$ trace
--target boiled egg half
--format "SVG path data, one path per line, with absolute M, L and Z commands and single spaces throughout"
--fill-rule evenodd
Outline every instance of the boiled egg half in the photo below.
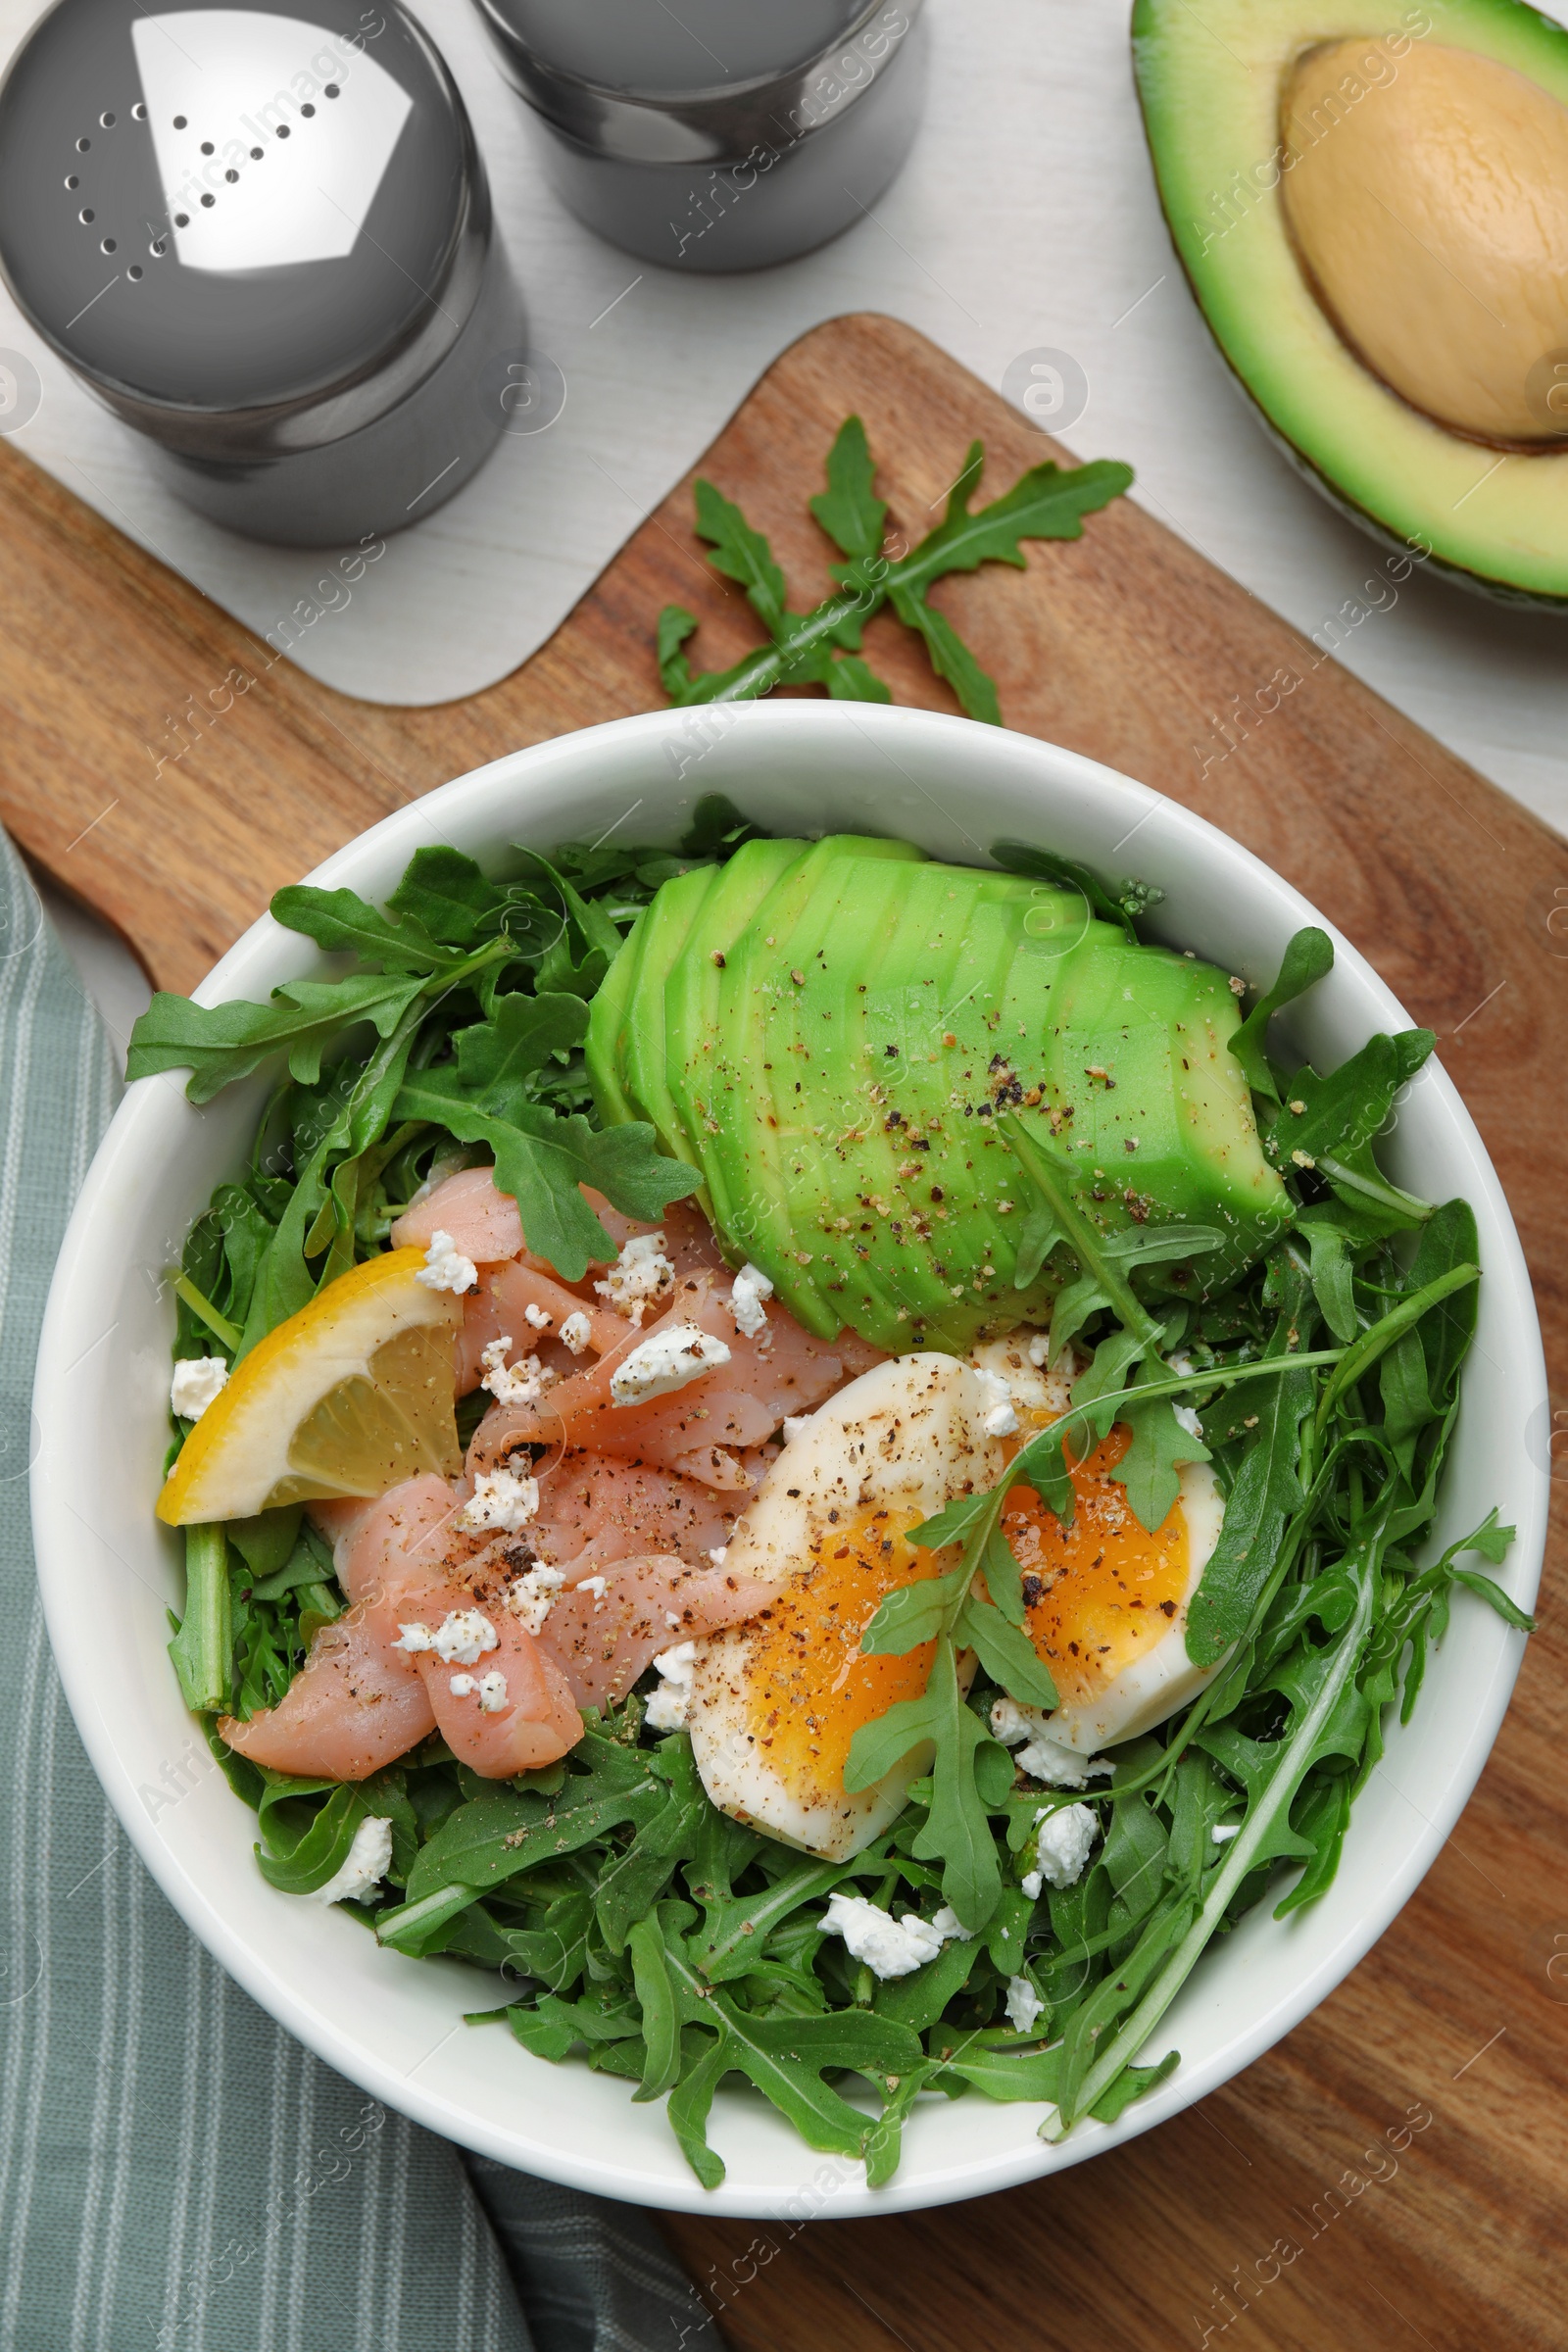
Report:
M 925 1690 L 934 1649 L 927 1643 L 902 1657 L 862 1654 L 859 1639 L 887 1592 L 952 1566 L 952 1557 L 911 1546 L 906 1532 L 955 1496 L 995 1486 L 1026 1439 L 1066 1408 L 1067 1381 L 1032 1364 L 1027 1334 L 978 1349 L 972 1363 L 932 1351 L 888 1361 L 851 1383 L 795 1430 L 728 1542 L 726 1569 L 775 1587 L 777 1597 L 757 1618 L 697 1644 L 685 1716 L 700 1776 L 715 1806 L 787 1843 L 837 1861 L 857 1854 L 897 1816 L 930 1753 L 918 1748 L 874 1787 L 851 1794 L 842 1784 L 851 1741 L 859 1726 Z M 1218 1537 L 1224 1503 L 1207 1463 L 1182 1465 L 1179 1497 L 1156 1533 L 1142 1528 L 1112 1473 L 1131 1440 L 1119 1425 L 1074 1471 L 1075 1514 L 1069 1529 L 1026 1487 L 1010 1494 L 1003 1523 L 1021 1569 L 1027 1630 L 1058 1691 L 1059 1706 L 1048 1715 L 1010 1706 L 997 1730 L 1011 1744 L 1027 1739 L 1019 1764 L 1048 1780 L 1053 1749 L 1087 1757 L 1151 1729 L 1193 1698 L 1215 1669 L 1195 1667 L 1185 1653 L 1186 1611 Z M 1004 1382 L 1014 1414 L 998 1416 L 999 1382 Z
M 956 1357 L 932 1350 L 885 1362 L 848 1385 L 795 1430 L 728 1541 L 726 1570 L 775 1586 L 778 1597 L 760 1616 L 698 1646 L 686 1717 L 701 1781 L 716 1807 L 787 1843 L 832 1859 L 847 1859 L 867 1844 L 902 1810 L 910 1781 L 929 1765 L 929 1751 L 916 1750 L 874 1787 L 850 1794 L 842 1783 L 851 1740 L 859 1726 L 925 1690 L 935 1646 L 927 1643 L 901 1657 L 862 1654 L 860 1637 L 887 1592 L 952 1566 L 949 1555 L 911 1546 L 906 1533 L 953 1497 L 996 1485 L 1004 1466 L 1003 1446 L 986 1428 L 996 1406 L 995 1387 Z

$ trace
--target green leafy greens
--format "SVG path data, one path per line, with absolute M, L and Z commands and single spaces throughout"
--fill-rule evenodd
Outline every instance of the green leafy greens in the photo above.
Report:
M 666 606 L 658 623 L 658 656 L 663 688 L 677 707 L 755 699 L 779 686 L 820 685 L 835 699 L 888 703 L 892 694 L 860 653 L 865 624 L 885 607 L 922 639 L 933 672 L 950 684 L 968 717 L 1000 724 L 997 687 L 942 611 L 930 603 L 930 590 L 940 578 L 994 561 L 1024 568 L 1024 541 L 1080 538 L 1085 515 L 1104 508 L 1132 484 L 1131 467 L 1106 460 L 1064 470 L 1050 461 L 1029 468 L 1006 494 L 972 512 L 984 466 L 982 444 L 974 442 L 950 492 L 943 519 L 914 548 L 892 558 L 884 552 L 888 507 L 875 496 L 875 469 L 860 417 L 852 415 L 840 429 L 826 463 L 827 490 L 809 500 L 810 512 L 843 560 L 828 566 L 840 590 L 808 613 L 789 610 L 785 579 L 766 538 L 709 480 L 697 480 L 697 533 L 710 547 L 713 568 L 740 584 L 771 642 L 725 670 L 693 674 L 683 648 L 699 624 L 684 607 Z
M 354 954 L 359 967 L 338 978 L 288 982 L 266 1004 L 204 1005 L 160 991 L 131 1033 L 129 1078 L 188 1068 L 187 1095 L 197 1102 L 281 1059 L 287 1070 L 264 1116 L 247 1178 L 221 1188 L 189 1238 L 176 1281 L 181 1318 L 176 1353 L 221 1351 L 233 1361 L 353 1262 L 381 1250 L 398 1210 L 433 1168 L 488 1159 L 516 1198 L 530 1242 L 572 1281 L 615 1247 L 579 1188 L 589 1184 L 624 1214 L 654 1220 L 697 1182 L 689 1169 L 659 1154 L 649 1126 L 596 1127 L 580 1051 L 590 999 L 637 914 L 664 879 L 695 860 L 656 851 L 563 849 L 552 862 L 518 852 L 511 880 L 495 881 L 460 852 L 419 850 L 382 912 L 351 891 L 293 886 L 274 895 L 273 917 L 327 951 Z

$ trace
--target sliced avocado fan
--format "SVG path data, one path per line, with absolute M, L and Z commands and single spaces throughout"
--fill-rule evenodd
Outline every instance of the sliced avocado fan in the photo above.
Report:
M 1137 79 L 1159 194 L 1179 256 L 1221 353 L 1278 439 L 1313 483 L 1404 561 L 1423 563 L 1507 602 L 1568 603 L 1568 32 L 1518 0 L 1134 0 L 1133 42 Z
M 817 843 L 753 841 L 724 865 L 666 882 L 623 948 L 593 1004 L 586 1058 L 603 1119 L 651 1119 L 663 1147 L 703 1172 L 704 1200 L 727 1255 L 761 1267 L 790 1310 L 815 1336 L 832 1339 L 847 1325 L 884 1348 L 956 1348 L 1048 1317 L 1063 1276 L 1060 1251 L 1022 1289 L 1014 1283 L 1031 1189 L 994 1120 L 1012 1109 L 1076 1169 L 1080 1204 L 1102 1231 L 1190 1223 L 1222 1232 L 1222 1248 L 1152 1272 L 1152 1287 L 1195 1297 L 1227 1281 L 1265 1248 L 1288 1212 L 1283 1185 L 1262 1154 L 1246 1079 L 1229 1047 L 1241 1015 L 1227 979 L 1209 964 L 1137 942 L 1093 915 L 1079 894 L 1016 875 L 940 864 L 907 844 L 835 835 Z

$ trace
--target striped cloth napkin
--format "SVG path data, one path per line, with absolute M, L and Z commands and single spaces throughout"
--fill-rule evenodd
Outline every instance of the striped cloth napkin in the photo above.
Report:
M 31 1372 L 46 1291 L 68 1212 L 120 1091 L 108 1041 L 12 847 L 0 834 L 0 2344 L 9 2352 L 667 2352 L 683 2340 L 718 2352 L 701 2306 L 644 2213 L 586 2197 L 468 2156 L 368 2098 L 307 2052 L 224 1976 L 149 1879 L 101 1793 L 62 1697 L 37 1600 L 26 1511 Z

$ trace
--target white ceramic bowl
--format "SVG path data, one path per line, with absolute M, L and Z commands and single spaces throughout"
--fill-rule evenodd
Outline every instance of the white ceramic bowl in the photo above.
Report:
M 869 2193 L 858 2166 L 813 2155 L 760 2097 L 736 2085 L 719 2094 L 711 2133 L 730 2170 L 723 2188 L 708 2195 L 687 2170 L 659 2105 L 634 2105 L 626 2082 L 527 2055 L 500 2028 L 465 2029 L 460 2012 L 486 2004 L 472 1971 L 381 1951 L 355 1922 L 270 1890 L 253 1864 L 254 1820 L 205 1755 L 166 1659 L 167 1610 L 183 1592 L 179 1549 L 152 1516 L 164 1451 L 172 1308 L 167 1278 L 189 1223 L 246 1152 L 264 1090 L 252 1081 L 197 1112 L 171 1077 L 131 1089 L 97 1154 L 71 1225 L 51 1294 L 38 1367 L 33 1510 L 43 1598 L 70 1703 L 104 1788 L 148 1866 L 195 1934 L 260 2003 L 342 2074 L 426 2126 L 507 2164 L 626 2200 L 738 2215 L 852 2216 L 966 2198 L 1055 2170 L 1148 2130 L 1225 2082 L 1288 2032 L 1340 1982 L 1392 1921 L 1435 1858 L 1483 1768 L 1510 1693 L 1523 1642 L 1462 1592 L 1416 1714 L 1358 1801 L 1341 1871 L 1325 1900 L 1281 1924 L 1263 1906 L 1204 1957 L 1147 2054 L 1178 2047 L 1182 2063 L 1154 2095 L 1051 2148 L 1036 2135 L 1038 2110 L 970 2097 L 921 2106 L 894 2184 Z M 518 839 L 539 848 L 610 833 L 674 843 L 700 794 L 724 790 L 767 828 L 806 835 L 852 829 L 910 837 L 938 857 L 982 863 L 994 838 L 1025 835 L 1112 875 L 1134 870 L 1165 890 L 1157 929 L 1253 982 L 1271 981 L 1290 934 L 1323 916 L 1241 847 L 1148 788 L 1032 738 L 910 710 L 802 702 L 633 717 L 526 750 L 454 782 L 393 815 L 325 863 L 313 879 L 381 899 L 419 845 L 449 842 L 486 860 Z M 1395 1179 L 1429 1197 L 1467 1196 L 1478 1214 L 1485 1282 L 1442 1518 L 1447 1538 L 1469 1530 L 1494 1502 L 1520 1532 L 1501 1580 L 1528 1606 L 1542 1561 L 1548 1481 L 1528 1434 L 1545 1415 L 1544 1364 L 1525 1264 L 1497 1179 L 1450 1080 L 1433 1067 L 1410 1088 L 1385 1153 Z M 1325 1068 L 1409 1018 L 1360 956 L 1338 937 L 1336 969 L 1292 1018 L 1295 1044 Z M 203 1003 L 257 997 L 320 963 L 309 944 L 264 917 L 196 992 Z

